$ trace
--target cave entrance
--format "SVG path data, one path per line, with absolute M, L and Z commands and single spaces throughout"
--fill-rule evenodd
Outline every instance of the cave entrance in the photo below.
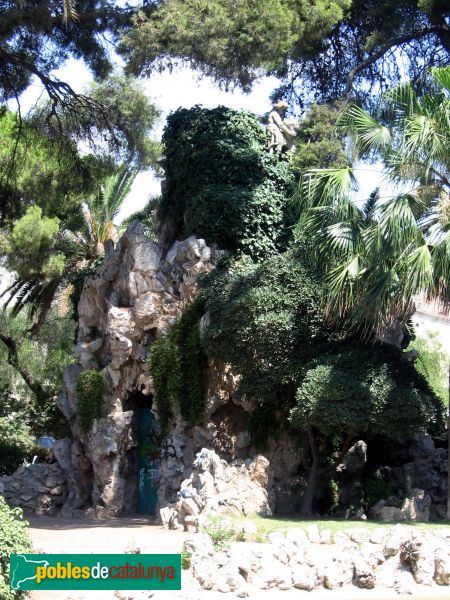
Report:
M 159 428 L 154 413 L 148 408 L 138 408 L 138 480 L 137 503 L 137 512 L 143 514 L 155 515 L 158 499 L 158 490 L 160 479 L 160 460 L 161 454 Z

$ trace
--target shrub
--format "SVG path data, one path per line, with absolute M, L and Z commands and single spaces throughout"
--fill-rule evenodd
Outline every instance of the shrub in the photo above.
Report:
M 76 388 L 77 406 L 78 418 L 81 430 L 86 433 L 91 429 L 94 420 L 101 417 L 105 391 L 106 393 L 106 382 L 104 377 L 100 370 L 92 369 L 81 372 L 77 379 Z
M 394 437 L 398 434 L 413 434 L 431 424 L 441 421 L 443 417 L 442 409 L 438 400 L 422 377 L 415 371 L 414 366 L 402 359 L 401 352 L 392 347 L 354 345 L 342 348 L 333 354 L 318 357 L 311 362 L 296 395 L 296 405 L 291 412 L 291 421 L 303 427 L 313 427 L 323 434 L 328 436 L 346 432 L 355 435 L 363 431 Z
M 221 550 L 227 547 L 236 537 L 236 532 L 231 528 L 226 527 L 220 523 L 209 523 L 203 527 L 203 532 L 207 533 L 210 537 L 212 541 L 215 550 Z
M 328 486 L 329 504 L 329 512 L 332 514 L 336 512 L 339 505 L 339 501 L 340 495 L 339 485 L 337 481 L 333 479 L 331 479 Z
M 388 481 L 377 471 L 373 476 L 366 479 L 363 484 L 364 490 L 364 495 L 367 507 L 370 507 L 377 503 L 379 500 L 386 499 L 393 495 L 395 491 L 393 485 Z
M 185 551 L 184 549 L 181 553 L 181 568 L 184 570 L 189 570 L 190 566 L 191 566 L 192 554 L 190 551 Z
M 14 472 L 24 461 L 30 457 L 33 447 L 33 440 L 28 426 L 20 420 L 16 418 L 4 417 L 0 417 L 0 475 L 8 475 Z
M 190 109 L 180 109 L 169 116 L 163 138 L 165 153 L 164 163 L 166 178 L 166 184 L 159 208 L 159 219 L 164 224 L 171 224 L 172 240 L 194 234 L 204 237 L 208 243 L 216 242 L 220 248 L 249 254 L 255 258 L 261 258 L 283 246 L 285 209 L 294 181 L 288 163 L 268 154 L 264 148 L 265 134 L 254 115 L 222 107 L 210 110 L 197 106 Z
M 302 365 L 326 348 L 335 335 L 324 325 L 320 306 L 321 284 L 318 278 L 304 267 L 295 253 L 288 252 L 270 257 L 262 264 L 257 264 L 247 257 L 234 262 L 228 269 L 214 272 L 203 281 L 202 294 L 210 320 L 203 337 L 203 344 L 207 354 L 216 357 L 233 366 L 242 377 L 239 391 L 261 403 L 270 402 L 278 406 L 285 404 L 289 397 L 293 398 L 301 373 Z M 267 420 L 261 412 L 259 422 Z M 254 422 L 255 434 L 260 425 Z
M 10 571 L 9 562 L 10 554 L 15 553 L 29 553 L 31 550 L 31 541 L 28 532 L 28 522 L 23 519 L 23 513 L 21 509 L 17 508 L 10 508 L 2 496 L 0 496 L 0 598 L 3 600 L 21 600 L 27 596 L 27 592 L 16 591 L 14 592 L 10 590 Z
M 181 371 L 182 391 L 180 401 L 180 413 L 185 420 L 192 425 L 200 423 L 203 418 L 205 403 L 205 392 L 203 382 L 203 366 L 205 358 L 201 345 L 199 323 L 204 311 L 204 305 L 200 300 L 188 306 L 173 331 L 174 338 L 180 350 L 181 360 Z
M 334 349 L 334 353 L 315 358 L 307 366 L 303 380 L 296 393 L 296 402 L 290 413 L 291 425 L 301 430 L 307 430 L 311 457 L 313 458 L 307 485 L 303 496 L 301 512 L 305 515 L 311 514 L 317 484 L 322 477 L 332 475 L 354 438 L 362 433 L 377 434 L 393 437 L 400 434 L 409 435 L 424 429 L 431 425 L 438 426 L 443 424 L 442 406 L 425 381 L 416 371 L 413 365 L 405 361 L 400 350 L 392 347 L 353 345 Z M 342 441 L 337 455 L 327 465 L 327 446 L 324 441 L 333 439 Z
M 416 369 L 427 381 L 434 393 L 441 399 L 442 403 L 446 406 L 448 402 L 448 366 L 450 361 L 450 357 L 446 354 L 440 341 L 439 341 L 437 333 L 429 333 L 424 337 L 418 336 L 408 345 L 408 350 L 417 350 L 419 353 L 419 357 L 414 363 Z

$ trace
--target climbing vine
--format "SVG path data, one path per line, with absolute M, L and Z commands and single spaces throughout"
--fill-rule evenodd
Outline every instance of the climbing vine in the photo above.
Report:
M 173 339 L 173 335 L 171 334 L 166 338 L 162 338 L 155 341 L 151 348 L 149 356 L 150 369 L 153 379 L 155 391 L 155 398 L 157 406 L 159 423 L 163 431 L 167 431 L 170 420 L 179 409 L 179 402 L 181 391 L 181 364 L 179 348 Z
M 203 365 L 205 358 L 201 346 L 199 322 L 204 310 L 203 302 L 197 301 L 187 307 L 179 321 L 166 338 L 159 339 L 154 342 L 149 353 L 149 361 L 155 389 L 155 396 L 160 424 L 163 430 L 167 430 L 170 420 L 178 413 L 191 425 L 199 423 L 203 419 L 204 407 Z
M 206 238 L 207 243 L 217 243 L 220 248 L 235 253 L 246 253 L 257 259 L 264 258 L 284 246 L 287 231 L 286 218 L 288 199 L 293 193 L 294 175 L 288 163 L 268 154 L 264 149 L 265 134 L 255 115 L 222 107 L 207 109 L 196 106 L 190 109 L 180 109 L 169 115 L 163 138 L 166 185 L 158 209 L 160 222 L 171 225 L 172 237 L 168 243 L 192 234 Z
M 102 410 L 104 399 L 104 395 L 106 391 L 106 381 L 101 371 L 95 369 L 92 369 L 81 372 L 77 379 L 76 387 L 77 407 L 79 423 L 82 431 L 86 434 L 91 428 L 94 420 L 101 417 Z

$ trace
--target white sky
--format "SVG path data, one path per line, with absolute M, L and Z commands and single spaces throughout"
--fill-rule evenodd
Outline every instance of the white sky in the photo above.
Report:
M 160 138 L 167 114 L 181 106 L 187 108 L 200 104 L 207 108 L 223 105 L 236 109 L 246 109 L 260 116 L 270 109 L 269 95 L 278 86 L 278 80 L 274 77 L 265 77 L 258 81 L 250 94 L 244 94 L 240 90 L 228 91 L 220 90 L 210 78 L 202 77 L 191 69 L 179 67 L 170 72 L 156 73 L 143 81 L 147 95 L 162 111 L 162 116 L 154 136 Z M 139 174 L 117 218 L 117 222 L 144 207 L 150 196 L 160 194 L 160 181 L 149 170 Z M 392 188 L 383 180 L 382 165 L 377 163 L 373 165 L 362 164 L 357 172 L 357 176 L 360 188 L 354 199 L 358 200 L 365 199 L 379 185 L 381 196 L 392 194 Z M 92 79 L 91 73 L 81 60 L 69 59 L 66 64 L 54 73 L 55 76 L 69 83 L 75 91 L 81 92 Z M 43 91 L 41 86 L 34 82 L 21 97 L 21 105 L 24 113 L 33 107 Z M 14 110 L 15 106 L 12 102 L 9 107 Z

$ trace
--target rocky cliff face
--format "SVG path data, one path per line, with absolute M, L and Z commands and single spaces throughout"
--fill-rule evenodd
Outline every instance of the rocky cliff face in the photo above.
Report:
M 12 503 L 36 512 L 53 514 L 62 505 L 62 515 L 108 517 L 136 511 L 138 474 L 138 417 L 140 409 L 150 409 L 157 415 L 153 386 L 147 356 L 154 340 L 167 335 L 186 307 L 198 294 L 197 276 L 213 270 L 221 253 L 194 237 L 175 243 L 167 252 L 146 236 L 146 229 L 135 221 L 114 249 L 110 243 L 103 262 L 85 282 L 79 305 L 79 328 L 76 352 L 79 362 L 68 367 L 64 375 L 64 387 L 56 401 L 71 427 L 72 439 L 58 440 L 54 450 L 58 465 L 52 466 L 57 481 L 47 477 L 47 466 L 32 465 L 33 477 L 24 469 L 0 482 L 5 494 Z M 173 422 L 167 435 L 159 440 L 161 451 L 158 503 L 163 521 L 170 527 L 195 527 L 206 512 L 248 514 L 292 513 L 297 511 L 305 483 L 300 473 L 305 453 L 300 444 L 283 432 L 276 440 L 269 438 L 263 457 L 257 453 L 248 430 L 249 416 L 254 407 L 236 394 L 240 379 L 230 366 L 210 357 L 204 372 L 206 407 L 204 425 L 191 427 L 178 416 Z M 404 497 L 420 506 L 420 493 L 427 502 L 432 518 L 442 517 L 445 488 L 446 451 L 435 448 L 430 437 L 420 438 L 415 454 L 413 440 L 402 460 L 389 471 L 389 478 L 400 491 L 393 510 L 401 509 Z M 354 506 L 353 515 L 364 516 L 364 500 L 361 478 L 367 459 L 365 442 L 359 441 L 349 451 L 337 474 L 340 490 L 340 515 L 349 516 L 348 506 Z M 84 434 L 80 428 L 76 402 L 76 381 L 82 370 L 101 369 L 108 384 L 101 418 L 95 420 L 89 432 Z M 382 509 L 391 509 L 392 499 L 385 499 Z M 206 314 L 200 322 L 200 329 L 208 323 Z M 416 491 L 412 501 L 410 491 Z
M 186 303 L 193 300 L 197 292 L 196 279 L 199 273 L 206 273 L 213 268 L 220 255 L 217 250 L 207 247 L 204 241 L 192 237 L 182 242 L 176 242 L 164 256 L 160 247 L 148 238 L 145 229 L 136 221 L 130 227 L 115 248 L 109 247 L 104 261 L 94 274 L 86 280 L 79 304 L 79 331 L 76 353 L 80 363 L 67 368 L 64 378 L 64 388 L 58 398 L 58 405 L 70 423 L 74 440 L 66 442 L 61 460 L 65 465 L 69 483 L 69 494 L 63 508 L 63 514 L 94 513 L 97 517 L 112 516 L 136 510 L 137 466 L 137 409 L 153 407 L 153 387 L 147 357 L 149 347 L 156 338 L 166 335 L 179 318 Z M 91 431 L 86 434 L 82 433 L 77 419 L 75 387 L 77 378 L 82 369 L 100 368 L 105 376 L 108 386 L 102 417 L 95 421 Z M 162 485 L 164 492 L 164 475 Z
M 145 235 L 145 229 L 136 221 L 130 227 L 115 248 L 109 247 L 103 264 L 86 280 L 79 304 L 79 330 L 76 351 L 79 362 L 65 370 L 64 388 L 58 398 L 58 405 L 70 423 L 73 439 L 58 442 L 58 461 L 65 473 L 68 483 L 68 495 L 62 510 L 63 515 L 115 516 L 137 510 L 137 413 L 140 408 L 151 408 L 157 416 L 152 379 L 147 358 L 150 347 L 156 339 L 167 334 L 180 317 L 186 304 L 194 300 L 198 292 L 196 281 L 199 274 L 212 271 L 220 256 L 220 250 L 207 247 L 203 240 L 192 237 L 174 244 L 166 253 Z M 182 484 L 205 479 L 206 475 L 195 476 L 195 456 L 204 448 L 216 451 L 224 477 L 208 486 L 200 485 L 206 506 L 214 489 L 223 487 L 226 480 L 229 495 L 238 498 L 244 488 L 247 499 L 254 497 L 257 501 L 240 502 L 236 510 L 243 513 L 256 512 L 270 513 L 278 502 L 279 510 L 294 511 L 299 486 L 298 468 L 303 455 L 292 440 L 271 441 L 265 458 L 257 459 L 246 427 L 251 406 L 237 399 L 235 392 L 240 379 L 228 365 L 209 359 L 205 374 L 206 409 L 204 426 L 189 427 L 179 416 L 173 423 L 168 435 L 161 442 L 161 462 L 158 495 L 159 507 L 174 507 L 179 501 Z M 96 420 L 90 432 L 85 434 L 80 430 L 76 406 L 76 381 L 82 370 L 92 368 L 101 369 L 107 381 L 108 389 L 101 418 Z M 255 458 L 259 466 L 264 463 L 264 481 L 255 475 Z M 177 526 L 182 526 L 187 512 L 178 513 Z M 234 474 L 239 474 L 234 493 L 230 492 Z M 218 511 L 226 509 L 226 503 L 216 503 Z

